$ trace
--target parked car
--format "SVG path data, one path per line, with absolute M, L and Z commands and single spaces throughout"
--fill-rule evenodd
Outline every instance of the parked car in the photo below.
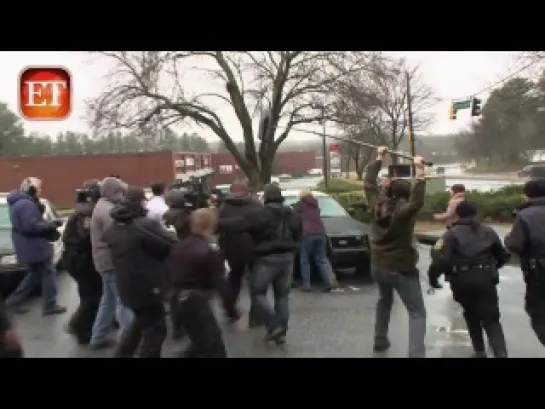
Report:
M 523 168 L 518 172 L 518 176 L 522 178 L 541 178 L 545 177 L 545 165 L 541 164 L 543 165 L 530 165 L 526 166 Z
M 3 193 L 0 196 L 0 289 L 3 297 L 14 290 L 26 274 L 26 266 L 18 263 L 14 250 L 11 237 L 11 225 L 8 206 L 6 199 L 7 194 Z M 63 220 L 63 225 L 58 229 L 62 236 L 67 219 L 59 215 L 53 204 L 46 199 L 41 199 L 45 207 L 44 219 L 49 220 Z M 62 271 L 62 259 L 63 247 L 62 238 L 53 243 L 54 255 L 54 262 L 58 271 Z
M 353 218 L 348 211 L 343 208 L 334 198 L 325 193 L 317 191 L 313 191 L 313 196 L 317 199 L 328 238 L 328 257 L 331 264 L 335 270 L 341 273 L 351 272 L 359 276 L 366 276 L 370 275 L 370 258 L 369 229 L 367 225 Z M 283 190 L 282 193 L 285 199 L 285 204 L 293 206 L 299 199 L 297 190 Z M 294 268 L 294 274 L 295 278 L 299 278 L 299 260 L 297 256 Z M 263 192 L 259 192 L 258 195 L 261 201 L 263 196 Z M 313 267 L 313 277 L 318 274 Z

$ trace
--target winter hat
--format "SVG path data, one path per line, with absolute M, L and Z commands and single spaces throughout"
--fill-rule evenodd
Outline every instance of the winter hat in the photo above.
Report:
M 472 202 L 464 200 L 464 201 L 460 202 L 456 208 L 456 215 L 460 218 L 472 218 L 476 216 L 477 214 L 478 209 L 476 204 Z
M 125 195 L 125 199 L 126 201 L 135 202 L 141 202 L 146 199 L 146 197 L 144 189 L 140 187 L 136 186 L 129 186 L 127 190 Z
M 529 181 L 524 184 L 523 191 L 524 195 L 531 199 L 545 197 L 545 179 L 540 178 L 538 179 L 534 179 Z
M 267 184 L 264 188 L 264 202 L 281 203 L 284 201 L 280 187 L 276 185 L 272 184 Z

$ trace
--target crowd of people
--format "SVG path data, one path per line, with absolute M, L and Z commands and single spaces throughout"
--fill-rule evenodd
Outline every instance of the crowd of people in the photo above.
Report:
M 67 329 L 79 343 L 94 349 L 114 348 L 114 357 L 161 357 L 168 330 L 167 317 L 169 312 L 173 339 L 186 338 L 190 341 L 179 357 L 228 357 L 219 323 L 210 302 L 215 295 L 219 295 L 227 322 L 237 326 L 243 315 L 238 302 L 245 276 L 248 278 L 250 296 L 249 327 L 265 327 L 265 342 L 281 347 L 286 343 L 290 314 L 289 296 L 292 287 L 294 255 L 299 250 L 303 292 L 311 291 L 311 264 L 316 265 L 327 291 L 338 285 L 326 257 L 327 239 L 318 204 L 311 191 L 302 189 L 298 204 L 286 207 L 280 186 L 273 184 L 264 186 L 263 202 L 254 199 L 245 181 L 234 181 L 228 195 L 218 198 L 215 207 L 188 207 L 186 192 L 177 189 L 167 192 L 164 183 L 152 185 L 153 198 L 147 200 L 144 188 L 126 185 L 118 176 L 89 181 L 83 184 L 83 198 L 67 221 L 62 238 L 64 245 L 64 266 L 77 284 L 80 304 L 68 321 Z M 477 206 L 467 199 L 463 185 L 453 185 L 448 209 L 434 218 L 446 222 L 446 232 L 433 247 L 428 276 L 431 289 L 443 288 L 438 279 L 444 274 L 455 300 L 461 305 L 476 357 L 486 357 L 484 330 L 495 358 L 508 357 L 498 303 L 499 269 L 509 261 L 510 252 L 519 256 L 526 285 L 526 309 L 537 337 L 545 346 L 545 234 L 542 230 L 545 220 L 545 180 L 532 180 L 523 187 L 527 202 L 518 212 L 513 228 L 503 244 L 495 231 L 477 219 Z M 372 216 L 370 227 L 372 274 L 378 286 L 373 350 L 380 353 L 391 347 L 388 332 L 394 291 L 398 293 L 409 315 L 408 357 L 425 358 L 426 312 L 417 265 L 418 253 L 414 244 L 414 228 L 417 214 L 423 206 L 426 184 L 423 158 L 415 157 L 415 182 L 386 178 L 379 184 L 378 175 L 389 149 L 380 146 L 376 161 L 369 166 L 364 181 L 364 190 Z M 24 313 L 23 304 L 38 284 L 42 287 L 43 315 L 62 314 L 67 309 L 57 303 L 56 277 L 51 242 L 59 239 L 59 221 L 45 222 L 40 198 L 42 183 L 38 178 L 26 178 L 19 189 L 8 195 L 13 244 L 19 261 L 28 265 L 28 275 L 0 307 L 0 357 L 22 357 L 23 349 L 18 333 L 13 329 L 8 312 Z M 274 305 L 266 298 L 269 288 L 273 289 Z M 118 339 L 110 338 L 113 327 L 119 327 Z
M 187 201 L 187 191 L 177 189 L 166 192 L 166 185 L 159 183 L 152 186 L 153 197 L 147 201 L 144 188 L 126 185 L 119 177 L 107 177 L 101 181 L 89 180 L 84 183 L 74 213 L 67 219 L 62 238 L 64 246 L 63 265 L 76 282 L 80 303 L 68 321 L 67 330 L 81 344 L 95 350 L 114 348 L 114 357 L 159 357 L 167 334 L 167 304 L 170 315 L 173 339 L 189 338 L 188 348 L 180 354 L 184 357 L 227 357 L 220 328 L 210 305 L 211 298 L 217 293 L 221 298 L 224 314 L 230 324 L 237 324 L 243 315 L 238 306 L 238 300 L 245 277 L 251 269 L 250 285 L 251 305 L 249 315 L 249 327 L 265 327 L 265 340 L 279 346 L 285 343 L 289 318 L 289 295 L 292 285 L 294 254 L 300 241 L 325 233 L 321 220 L 315 216 L 317 208 L 295 210 L 283 204 L 282 192 L 277 185 L 266 185 L 262 202 L 252 197 L 245 181 L 236 181 L 231 187 L 231 191 L 211 208 L 193 208 Z M 5 310 L 24 314 L 22 306 L 40 282 L 44 301 L 44 315 L 65 313 L 66 309 L 56 303 L 56 280 L 51 242 L 59 240 L 58 228 L 61 222 L 45 222 L 40 211 L 41 181 L 35 177 L 25 180 L 22 187 L 8 195 L 14 245 L 19 261 L 30 265 L 27 276 L 2 307 L 2 330 L 6 335 L 3 347 L 12 350 L 17 338 Z M 302 265 L 307 266 L 310 256 L 323 263 L 326 251 L 324 238 L 321 243 L 308 246 Z M 267 293 L 269 286 L 274 290 L 274 306 L 269 305 Z M 120 329 L 117 339 L 109 336 L 116 325 Z M 312 204 L 310 191 L 301 196 Z M 218 236 L 219 248 L 213 244 L 213 236 Z M 328 273 L 326 282 L 330 288 L 332 273 Z M 304 285 L 305 291 L 311 288 L 309 279 Z

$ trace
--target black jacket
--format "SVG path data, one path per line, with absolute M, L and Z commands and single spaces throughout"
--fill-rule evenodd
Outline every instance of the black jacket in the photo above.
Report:
M 226 257 L 231 263 L 239 261 L 244 262 L 250 261 L 253 255 L 253 250 L 254 246 L 251 235 L 247 232 L 238 232 L 222 231 L 219 237 L 219 245 L 224 252 Z M 263 205 L 250 197 L 245 197 L 228 195 L 220 206 L 218 215 L 220 219 L 241 218 L 245 218 L 254 211 L 258 211 L 263 209 Z
M 253 252 L 257 256 L 264 256 L 272 254 L 292 253 L 297 247 L 302 234 L 302 229 L 301 220 L 291 207 L 278 203 L 266 203 L 261 209 L 251 212 L 246 216 L 241 218 L 219 219 L 219 228 L 220 232 L 239 233 L 245 232 L 249 233 L 254 244 Z
M 430 283 L 434 284 L 442 273 L 450 274 L 455 266 L 462 265 L 472 265 L 494 263 L 496 271 L 505 265 L 510 260 L 510 254 L 503 246 L 499 237 L 493 228 L 476 220 L 466 219 L 459 219 L 452 224 L 450 228 L 445 233 L 436 243 L 433 249 L 432 256 L 433 256 L 432 265 L 428 271 Z
M 162 302 L 167 284 L 166 269 L 164 261 L 169 255 L 174 244 L 178 242 L 177 238 L 169 232 L 157 221 L 146 217 L 146 212 L 139 203 L 123 201 L 113 208 L 110 214 L 113 220 L 112 224 L 104 233 L 103 238 L 110 250 L 115 271 L 118 289 L 122 303 L 129 308 L 137 309 Z
M 66 223 L 62 238 L 64 246 L 64 251 L 70 253 L 91 253 L 92 249 L 90 233 L 90 222 L 95 203 L 91 202 L 81 203 L 76 204 L 75 212 L 70 216 Z
M 95 202 L 77 203 L 75 211 L 67 220 L 62 239 L 63 240 L 64 248 L 62 259 L 63 266 L 78 284 L 78 291 L 81 298 L 94 297 L 100 296 L 102 289 L 102 281 L 100 275 L 95 268 L 92 255 L 92 247 L 90 233 L 90 224 L 93 210 L 95 206 Z
M 530 199 L 517 213 L 516 219 L 510 232 L 505 239 L 505 244 L 508 250 L 520 257 L 523 269 L 525 261 L 529 258 L 545 259 L 545 198 Z
M 5 332 L 11 329 L 11 322 L 7 314 L 7 310 L 3 299 L 0 298 L 0 335 Z

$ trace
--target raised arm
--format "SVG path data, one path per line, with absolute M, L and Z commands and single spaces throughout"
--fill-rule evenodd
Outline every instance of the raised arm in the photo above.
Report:
M 378 152 L 376 160 L 368 166 L 365 176 L 364 181 L 364 191 L 367 201 L 367 203 L 370 209 L 374 208 L 379 196 L 380 188 L 377 181 L 379 173 L 388 150 L 387 147 L 382 146 L 378 148 Z
M 416 179 L 413 185 L 410 198 L 400 209 L 399 214 L 401 217 L 410 218 L 417 214 L 424 205 L 426 184 L 425 175 L 425 166 L 421 155 L 414 158 L 416 174 L 415 172 Z

